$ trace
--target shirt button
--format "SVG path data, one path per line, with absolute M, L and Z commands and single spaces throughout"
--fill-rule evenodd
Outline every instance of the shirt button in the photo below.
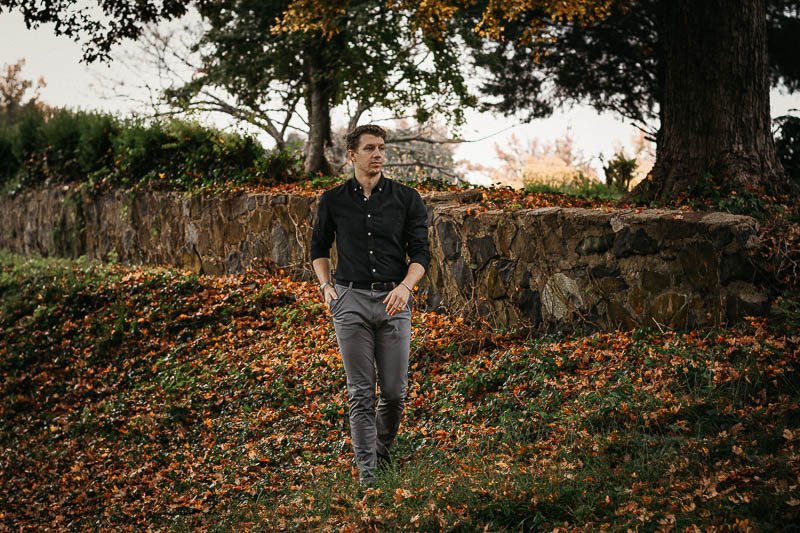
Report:
M 374 274 L 376 271 L 376 269 L 373 268 L 372 271 Z
M 374 253 L 373 250 L 370 250 L 369 253 L 372 254 Z
M 370 236 L 373 234 L 370 232 L 368 232 L 367 235 Z
M 367 198 L 366 197 L 362 198 L 365 200 L 363 201 L 367 201 Z
M 371 218 L 371 214 L 367 214 L 367 217 L 370 218 Z

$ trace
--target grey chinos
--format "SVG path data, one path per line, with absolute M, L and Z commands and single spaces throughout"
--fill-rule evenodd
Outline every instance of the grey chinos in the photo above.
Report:
M 336 284 L 335 289 L 339 298 L 331 300 L 330 307 L 337 339 L 347 380 L 351 436 L 360 480 L 368 483 L 374 481 L 379 456 L 388 457 L 389 450 L 397 434 L 406 398 L 411 331 L 412 301 L 410 297 L 407 307 L 393 316 L 389 315 L 383 302 L 389 292 L 356 289 L 346 285 Z M 376 406 L 376 379 L 381 391 Z

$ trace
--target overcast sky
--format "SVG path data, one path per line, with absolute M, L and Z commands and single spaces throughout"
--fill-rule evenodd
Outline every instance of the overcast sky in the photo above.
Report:
M 80 63 L 81 51 L 80 46 L 65 37 L 55 37 L 51 25 L 27 31 L 20 15 L 4 13 L 0 15 L 0 65 L 14 63 L 23 57 L 26 61 L 22 76 L 29 79 L 43 77 L 48 85 L 41 92 L 42 100 L 51 105 L 85 109 L 102 109 L 125 115 L 142 107 L 128 100 L 109 99 L 109 90 L 98 83 L 99 77 L 107 76 L 128 81 L 130 86 L 137 85 L 141 75 L 117 64 L 105 65 L 87 65 Z M 609 158 L 620 145 L 630 149 L 638 130 L 619 117 L 609 113 L 599 114 L 587 106 L 577 106 L 560 111 L 549 118 L 522 124 L 517 120 L 472 112 L 467 112 L 467 122 L 460 132 L 465 139 L 477 139 L 489 136 L 482 141 L 460 144 L 457 149 L 456 159 L 463 159 L 489 166 L 498 166 L 494 148 L 495 144 L 505 145 L 512 134 L 523 140 L 535 138 L 547 143 L 563 136 L 569 130 L 578 148 L 588 157 L 592 157 L 594 169 L 602 176 L 600 161 L 596 157 L 602 153 Z M 786 114 L 790 108 L 800 108 L 800 95 L 787 95 L 773 89 L 771 96 L 772 117 Z M 344 125 L 342 113 L 334 116 L 334 126 Z M 265 144 L 269 144 L 269 138 L 260 137 Z M 377 119 L 386 114 L 377 113 Z M 131 44 L 121 46 L 132 49 Z

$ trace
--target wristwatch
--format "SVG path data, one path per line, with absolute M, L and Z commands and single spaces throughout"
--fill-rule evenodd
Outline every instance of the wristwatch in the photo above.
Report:
M 330 285 L 332 285 L 330 281 L 326 281 L 320 285 L 320 292 L 323 293 L 324 293 L 325 288 Z

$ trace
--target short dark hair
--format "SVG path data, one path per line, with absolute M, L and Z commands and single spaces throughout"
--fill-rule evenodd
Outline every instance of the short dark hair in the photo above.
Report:
M 358 147 L 361 135 L 366 134 L 370 134 L 382 138 L 385 142 L 386 138 L 386 131 L 380 126 L 373 124 L 369 124 L 363 125 L 357 127 L 346 135 L 346 149 L 355 151 Z

